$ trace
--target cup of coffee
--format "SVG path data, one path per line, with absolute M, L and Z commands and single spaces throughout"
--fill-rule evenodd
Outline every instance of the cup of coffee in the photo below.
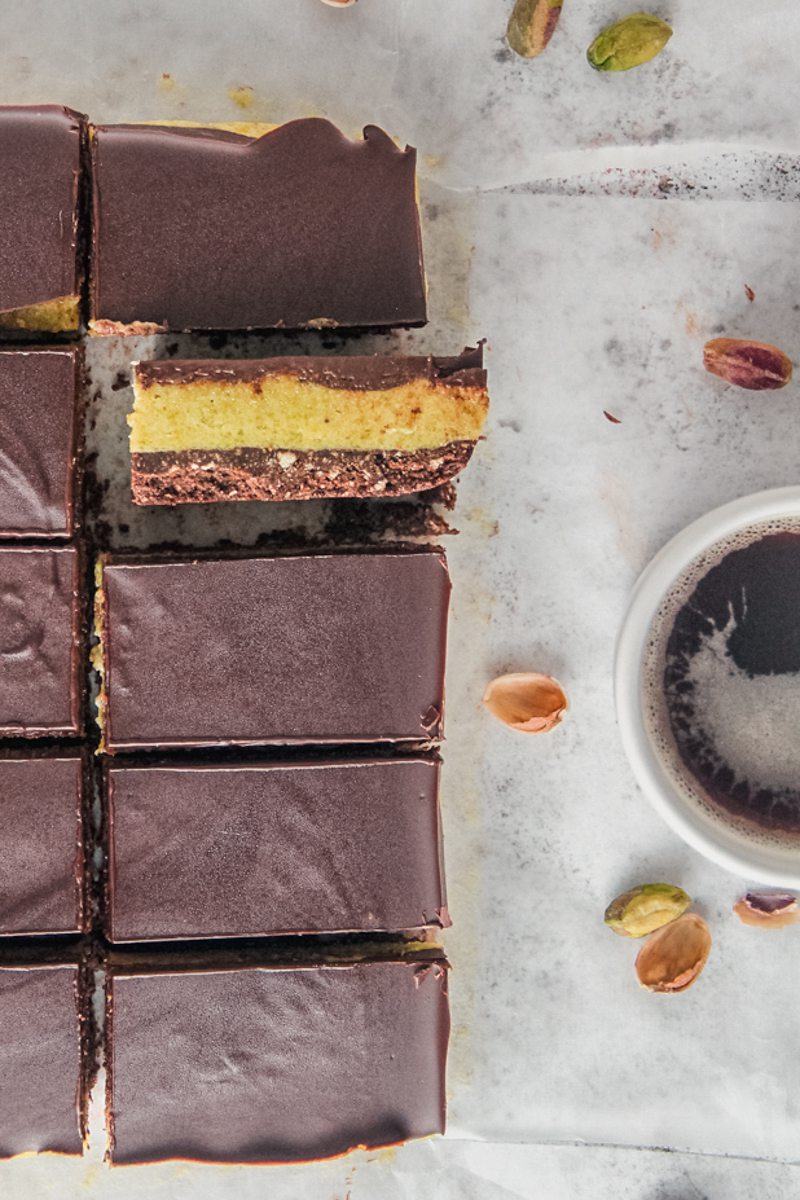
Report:
M 659 552 L 638 580 L 618 638 L 615 666 L 615 698 L 623 745 L 639 784 L 671 827 L 694 848 L 737 874 L 783 887 L 800 888 L 800 486 L 767 491 L 729 503 L 689 525 Z

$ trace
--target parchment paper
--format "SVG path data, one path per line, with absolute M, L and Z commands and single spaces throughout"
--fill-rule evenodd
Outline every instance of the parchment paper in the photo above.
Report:
M 652 554 L 680 527 L 712 506 L 759 488 L 798 482 L 797 392 L 736 393 L 702 372 L 702 341 L 716 333 L 762 337 L 798 354 L 797 247 L 800 241 L 795 68 L 800 40 L 800 9 L 788 0 L 674 0 L 654 5 L 677 30 L 662 59 L 628 76 L 600 77 L 585 65 L 583 50 L 601 25 L 636 6 L 601 0 L 569 0 L 548 54 L 530 64 L 509 56 L 502 37 L 510 5 L 503 0 L 364 0 L 340 13 L 313 0 L 169 0 L 2 3 L 1 102 L 64 101 L 102 120 L 165 117 L 275 120 L 321 112 L 352 132 L 373 121 L 418 147 L 432 320 L 427 329 L 361 340 L 355 350 L 452 352 L 486 335 L 493 407 L 489 435 L 463 477 L 448 550 L 454 582 L 443 800 L 450 900 L 453 1016 L 448 1136 L 393 1151 L 300 1168 L 216 1168 L 180 1164 L 111 1170 L 103 1165 L 98 1107 L 90 1156 L 81 1163 L 46 1157 L 0 1164 L 0 1196 L 171 1197 L 343 1200 L 446 1197 L 650 1200 L 795 1196 L 800 1190 L 797 1090 L 800 935 L 745 930 L 729 911 L 745 884 L 702 861 L 663 826 L 636 788 L 616 736 L 611 687 L 612 646 L 631 585 Z M 128 503 L 125 452 L 128 360 L 167 351 L 233 354 L 243 347 L 173 337 L 91 347 L 90 445 L 108 487 L 101 513 L 115 544 L 146 544 L 170 536 L 196 545 L 224 536 L 249 544 L 265 529 L 303 524 L 325 530 L 325 507 L 251 506 L 147 520 Z M 608 899 L 633 883 L 663 876 L 688 888 L 711 923 L 716 946 L 703 979 L 683 998 L 640 993 L 633 972 L 634 949 L 602 928 Z M 572 706 L 564 725 L 547 738 L 523 738 L 494 723 L 479 705 L 485 682 L 500 670 L 551 671 L 565 684 Z

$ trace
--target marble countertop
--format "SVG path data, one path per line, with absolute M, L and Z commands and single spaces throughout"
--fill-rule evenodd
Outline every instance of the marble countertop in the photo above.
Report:
M 599 26 L 635 7 L 602 0 L 569 0 L 548 53 L 532 63 L 513 58 L 502 40 L 510 0 L 364 0 L 340 13 L 314 0 L 181 0 L 61 4 L 6 5 L 0 102 L 67 102 L 102 120 L 163 117 L 221 120 L 243 115 L 229 93 L 251 88 L 248 118 L 278 121 L 313 111 L 351 130 L 373 121 L 418 147 L 432 323 L 426 329 L 363 341 L 362 349 L 450 352 L 486 336 L 492 403 L 489 434 L 463 478 L 448 551 L 454 583 L 443 799 L 450 908 L 454 1030 L 449 1075 L 450 1124 L 447 1138 L 305 1168 L 222 1168 L 179 1165 L 108 1171 L 96 1145 L 84 1163 L 26 1159 L 0 1165 L 3 1200 L 45 1196 L 353 1200 L 502 1200 L 733 1200 L 790 1198 L 800 1193 L 796 1087 L 799 1029 L 800 932 L 764 934 L 740 926 L 729 910 L 746 885 L 691 852 L 657 819 L 634 783 L 616 733 L 611 674 L 614 641 L 633 581 L 655 551 L 685 524 L 717 504 L 758 489 L 798 482 L 797 392 L 738 393 L 702 371 L 702 344 L 716 333 L 759 337 L 800 355 L 796 267 L 800 230 L 800 144 L 796 97 L 800 12 L 791 0 L 654 0 L 653 9 L 672 20 L 676 34 L 660 60 L 626 76 L 600 77 L 585 64 L 584 49 Z M 633 947 L 603 929 L 604 904 L 627 886 L 655 877 L 684 885 L 712 926 L 714 949 L 703 979 L 684 997 L 652 997 L 636 987 Z M 572 705 L 564 725 L 546 738 L 524 738 L 493 722 L 479 703 L 487 679 L 515 668 L 548 671 L 563 681 Z M 93 351 L 92 443 L 111 486 L 108 518 L 126 525 L 124 429 L 125 391 L 108 387 L 124 357 L 140 356 L 142 344 Z M 133 536 L 198 538 L 197 522 L 162 515 L 156 527 L 134 526 Z

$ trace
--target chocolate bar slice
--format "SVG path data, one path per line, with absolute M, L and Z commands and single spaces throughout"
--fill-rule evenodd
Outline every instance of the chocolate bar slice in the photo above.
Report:
M 442 737 L 443 687 L 447 615 L 450 587 L 445 556 L 436 550 L 165 560 L 109 557 L 102 566 L 98 606 L 104 685 L 100 706 L 105 743 L 109 751 L 143 748 L 301 743 L 426 742 Z
M 82 731 L 83 720 L 81 655 L 83 640 L 82 582 L 79 555 L 73 546 L 13 547 L 0 546 L 0 735 L 23 737 L 77 735 Z
M 14 967 L 0 963 L 0 1158 L 28 1152 L 52 1151 L 67 1154 L 82 1154 L 86 1121 L 87 1081 L 89 1072 L 86 1030 L 88 1019 L 88 995 L 81 967 L 73 964 L 47 965 L 39 964 Z
M 0 857 L 0 935 L 78 934 L 87 928 L 87 914 L 84 899 L 84 854 L 82 836 L 85 763 L 79 754 L 51 756 L 0 758 L 0 826 L 3 830 L 2 853 Z
M 0 473 L 0 538 L 68 536 L 73 532 L 77 486 L 77 453 L 81 408 L 78 401 L 81 359 L 78 349 L 13 350 L 0 351 L 0 443 L 3 469 Z
M 171 504 L 225 500 L 280 500 L 331 497 L 386 497 L 435 487 L 450 479 L 468 463 L 484 425 L 489 402 L 481 347 L 454 357 L 295 357 L 234 361 L 211 360 L 143 362 L 134 367 L 135 406 L 130 421 L 133 497 L 137 504 Z
M 77 331 L 80 324 L 81 265 L 79 251 L 79 217 L 82 157 L 86 138 L 86 118 L 81 114 L 56 105 L 28 106 L 0 106 L 0 329 L 58 332 Z
M 411 959 L 297 966 L 237 966 L 188 971 L 168 965 L 157 971 L 112 967 L 106 1028 L 106 1058 L 110 1084 L 108 1111 L 113 1165 L 177 1158 L 227 1162 L 274 1162 L 316 1159 L 339 1154 L 357 1146 L 376 1147 L 442 1131 L 445 1119 L 444 1072 L 449 1026 L 446 967 L 443 961 Z
M 429 759 L 399 758 L 391 760 L 323 760 L 301 763 L 171 764 L 110 767 L 107 772 L 109 843 L 108 934 L 112 941 L 234 937 L 299 933 L 412 930 L 449 923 L 445 903 L 438 806 L 438 762 Z
M 380 129 L 368 125 L 362 139 L 350 140 L 324 118 L 298 119 L 255 137 L 218 127 L 124 125 L 95 127 L 92 137 L 94 230 L 92 288 L 93 332 L 122 332 L 142 324 L 173 329 L 223 329 L 422 325 L 427 317 L 415 183 L 415 150 L 399 147 Z

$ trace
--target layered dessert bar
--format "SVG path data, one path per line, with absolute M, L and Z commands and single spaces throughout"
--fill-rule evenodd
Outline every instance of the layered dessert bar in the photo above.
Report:
M 87 1032 L 89 1023 L 87 982 L 84 969 L 74 964 L 53 964 L 42 962 L 24 966 L 12 966 L 0 962 L 0 1158 L 24 1153 L 50 1151 L 68 1154 L 82 1154 L 86 1124 L 87 1082 L 91 1073 L 89 1061 L 91 1049 Z
M 112 1164 L 124 1164 L 176 1158 L 231 1162 L 274 1162 L 318 1159 L 342 1153 L 356 1146 L 376 1147 L 442 1131 L 445 1117 L 444 1073 L 449 1027 L 446 966 L 440 959 L 412 959 L 313 965 L 240 965 L 185 969 L 169 959 L 161 968 L 112 966 L 108 994 L 106 1058 L 109 1081 L 108 1111 Z
M 138 363 L 133 373 L 135 405 L 130 417 L 133 498 L 137 504 L 167 504 L 227 500 L 280 500 L 328 497 L 383 497 L 419 491 L 445 483 L 466 465 L 481 434 L 489 405 L 480 347 L 455 357 L 290 357 L 255 360 L 158 361 Z
M 78 753 L 48 757 L 0 757 L 0 826 L 4 832 L 0 859 L 0 935 L 79 934 L 87 927 L 82 828 L 83 824 L 85 763 Z
M 83 641 L 83 617 L 81 565 L 78 553 L 73 546 L 12 547 L 3 545 L 0 549 L 0 735 L 22 737 L 77 735 L 82 731 L 83 703 L 81 656 Z
M 438 762 L 428 758 L 397 758 L 390 761 L 329 759 L 302 763 L 111 765 L 107 772 L 109 839 L 108 936 L 114 941 L 234 937 L 283 934 L 414 930 L 448 923 L 442 867 L 438 802 Z
M 167 559 L 110 557 L 101 562 L 96 610 L 100 640 L 98 663 L 104 676 L 99 715 L 108 751 L 145 748 L 295 743 L 428 742 L 442 737 L 444 663 L 450 583 L 443 552 L 427 550 L 244 558 Z
M 75 332 L 80 327 L 81 258 L 79 248 L 81 174 L 87 123 L 82 115 L 64 107 L 45 105 L 25 107 L 0 106 L 0 329 L 55 332 Z
M 81 359 L 78 349 L 0 350 L 0 441 L 3 469 L 0 473 L 0 538 L 68 536 L 73 532 L 77 489 L 76 475 L 81 407 L 79 403 Z
M 95 333 L 138 331 L 144 326 L 174 329 L 220 329 L 388 326 L 423 324 L 427 314 L 415 185 L 415 150 L 400 147 L 380 129 L 368 125 L 362 137 L 351 141 L 326 120 L 310 117 L 250 135 L 228 128 L 179 125 L 124 125 L 95 127 L 92 132 L 93 211 L 92 328 Z

